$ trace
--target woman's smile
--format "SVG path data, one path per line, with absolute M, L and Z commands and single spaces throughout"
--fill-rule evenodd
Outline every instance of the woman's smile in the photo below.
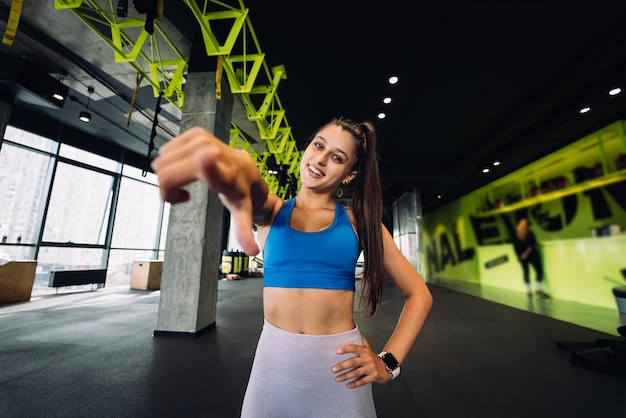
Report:
M 318 178 L 323 176 L 324 174 L 320 171 L 314 167 L 309 164 L 307 164 L 307 166 L 308 172 L 312 174 L 313 176 Z

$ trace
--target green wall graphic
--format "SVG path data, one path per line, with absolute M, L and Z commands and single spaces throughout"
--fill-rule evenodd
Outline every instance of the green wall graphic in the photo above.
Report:
M 626 168 L 617 164 L 623 157 L 625 148 L 623 122 L 619 121 L 535 163 L 459 199 L 424 217 L 422 233 L 424 274 L 428 281 L 443 279 L 498 287 L 524 292 L 522 271 L 510 241 L 517 221 L 525 216 L 529 219 L 539 242 L 545 270 L 545 288 L 553 297 L 618 309 L 611 289 L 626 286 L 621 270 L 626 268 Z M 593 178 L 578 179 L 574 174 L 576 167 L 597 165 L 598 154 L 605 169 Z M 545 176 L 558 176 L 563 179 L 558 188 L 546 186 Z M 544 184 L 544 189 L 538 193 L 529 186 L 533 184 Z M 509 198 L 503 198 L 502 192 L 507 192 Z M 535 279 L 531 268 L 531 280 Z

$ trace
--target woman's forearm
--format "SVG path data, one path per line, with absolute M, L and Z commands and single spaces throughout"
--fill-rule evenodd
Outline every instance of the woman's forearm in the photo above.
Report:
M 400 315 L 395 329 L 385 346 L 384 350 L 392 353 L 397 360 L 402 364 L 413 347 L 422 331 L 432 306 L 433 300 L 429 291 L 425 292 L 420 292 L 413 295 L 407 299 Z

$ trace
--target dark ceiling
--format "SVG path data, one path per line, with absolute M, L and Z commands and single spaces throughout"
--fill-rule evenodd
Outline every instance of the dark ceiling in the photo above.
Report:
M 244 3 L 269 66 L 284 65 L 288 76 L 277 90 L 295 139 L 301 147 L 313 130 L 332 117 L 343 116 L 374 121 L 378 131 L 383 193 L 388 204 L 408 190 L 421 189 L 423 209 L 426 213 L 625 116 L 626 101 L 622 96 L 610 97 L 607 90 L 617 86 L 626 87 L 626 30 L 622 21 L 626 13 L 626 2 L 501 2 L 374 2 L 325 0 L 303 3 L 252 0 Z M 141 88 L 131 123 L 125 127 L 137 73 L 125 63 L 114 63 L 112 49 L 97 39 L 69 10 L 55 10 L 52 0 L 37 5 L 25 2 L 13 46 L 0 45 L 0 54 L 25 58 L 70 87 L 70 97 L 61 109 L 15 101 L 15 117 L 33 112 L 65 122 L 71 129 L 82 130 L 140 154 L 147 154 L 156 100 L 149 87 Z M 164 0 L 164 24 L 175 28 L 183 54 L 190 54 L 202 40 L 196 20 L 182 0 Z M 159 115 L 156 148 L 177 133 L 181 113 L 166 104 Z M 87 105 L 87 86 L 96 86 L 88 106 L 95 114 L 92 124 L 79 124 L 76 115 Z M 0 31 L 5 31 L 12 0 L 0 0 Z M 503 163 L 486 175 L 480 171 L 497 159 Z M 390 74 L 398 75 L 401 81 L 393 87 L 385 82 Z M 381 103 L 385 94 L 393 98 L 391 105 Z M 388 116 L 381 121 L 375 117 L 383 109 Z M 589 105 L 592 111 L 581 115 L 578 110 Z M 242 3 L 230 0 L 223 2 L 240 8 Z M 103 8 L 118 2 L 99 1 Z M 129 1 L 129 14 L 134 13 L 133 1 Z

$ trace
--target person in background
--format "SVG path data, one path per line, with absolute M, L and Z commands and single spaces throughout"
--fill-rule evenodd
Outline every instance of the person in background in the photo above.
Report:
M 550 297 L 544 292 L 542 287 L 543 273 L 543 269 L 541 257 L 538 250 L 536 237 L 530 228 L 531 224 L 527 218 L 521 218 L 517 224 L 515 233 L 512 240 L 515 252 L 522 267 L 523 273 L 523 278 L 527 294 L 530 298 L 533 294 L 530 279 L 530 269 L 529 265 L 533 266 L 535 273 L 535 294 L 542 298 Z
M 174 204 L 188 200 L 190 194 L 182 187 L 199 179 L 217 194 L 233 216 L 238 241 L 249 256 L 262 250 L 264 255 L 263 325 L 242 406 L 241 417 L 327 417 L 358 418 L 377 417 L 372 394 L 372 383 L 384 384 L 397 377 L 402 364 L 420 335 L 432 305 L 432 296 L 420 275 L 398 249 L 391 235 L 382 223 L 382 198 L 376 150 L 376 135 L 372 124 L 337 118 L 322 126 L 310 139 L 302 156 L 300 168 L 301 187 L 296 197 L 286 200 L 270 193 L 253 160 L 247 152 L 234 149 L 200 128 L 192 128 L 163 146 L 153 163 L 163 199 Z M 363 314 L 374 315 L 380 305 L 386 276 L 390 278 L 407 300 L 396 324 L 390 324 L 390 339 L 378 351 L 369 344 L 354 320 L 356 299 Z M 355 182 L 351 208 L 340 205 L 333 197 L 337 187 Z M 361 249 L 364 255 L 364 274 L 356 292 L 355 267 Z M 253 233 L 253 224 L 258 228 L 258 244 Z

